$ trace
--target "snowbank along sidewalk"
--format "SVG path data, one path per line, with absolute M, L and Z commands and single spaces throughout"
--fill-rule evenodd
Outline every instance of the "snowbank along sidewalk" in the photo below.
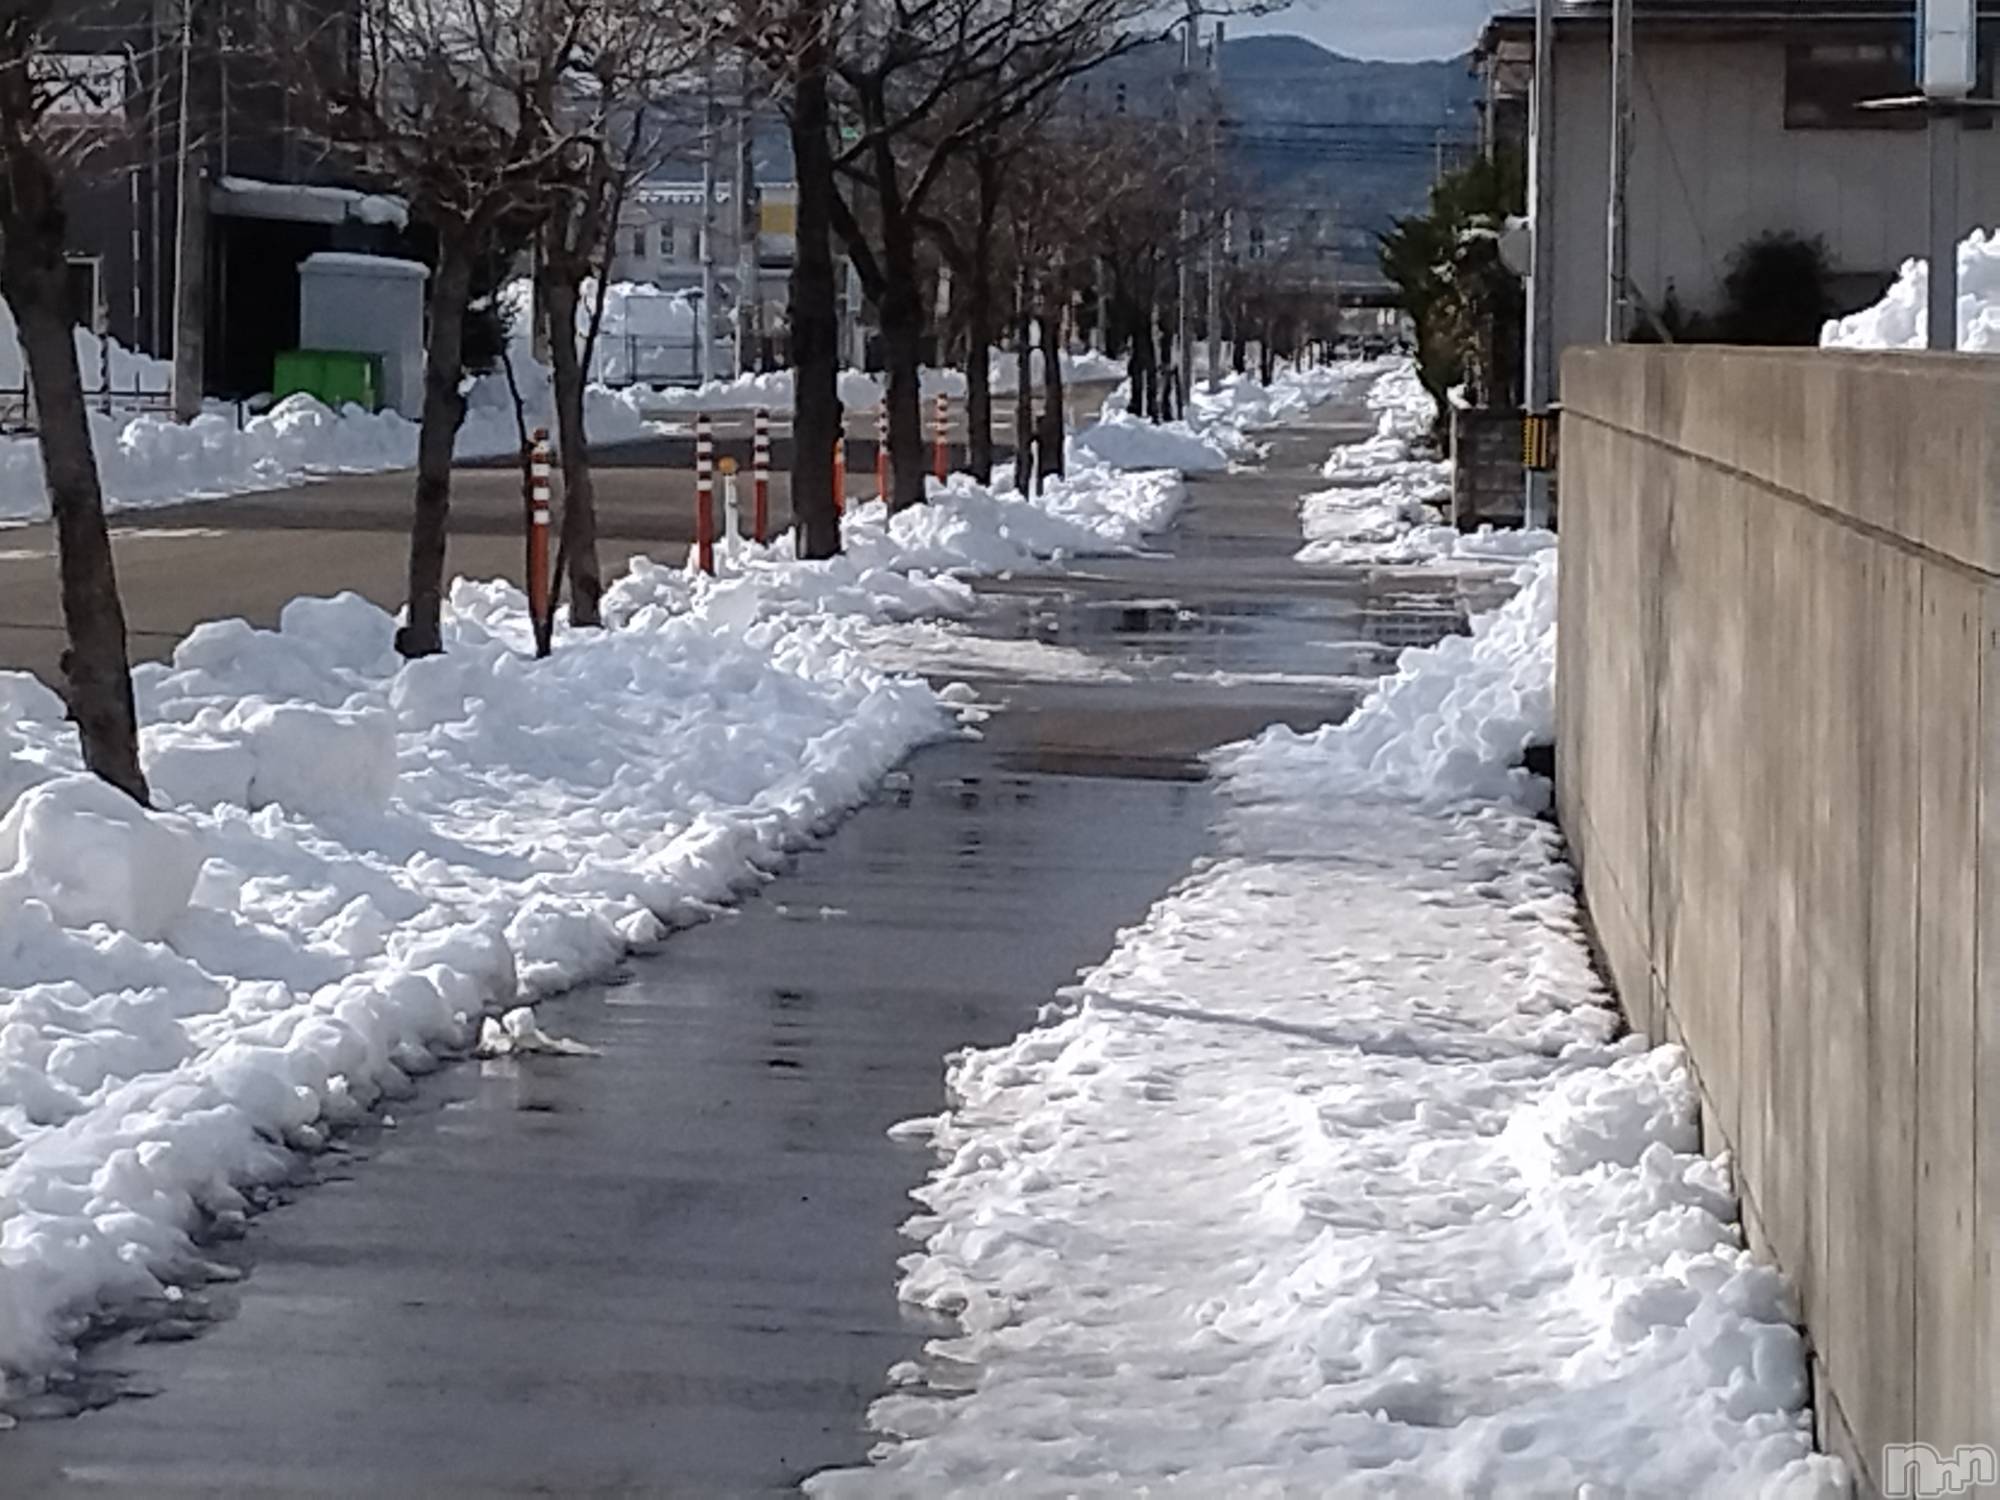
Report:
M 26 674 L 0 673 L 0 1397 L 56 1374 L 98 1309 L 164 1300 L 210 1275 L 188 1231 L 245 1212 L 244 1188 L 286 1172 L 290 1148 L 308 1148 L 481 1036 L 489 1052 L 560 1046 L 523 1007 L 586 978 L 762 877 L 784 853 L 856 802 L 915 744 L 952 731 L 967 694 L 889 673 L 869 654 L 973 609 L 965 576 L 1060 566 L 1064 556 L 1120 551 L 1169 523 L 1184 494 L 1178 475 L 1085 465 L 1035 499 L 954 477 L 927 506 L 890 520 L 878 504 L 848 515 L 845 556 L 802 564 L 782 545 L 738 550 L 717 580 L 640 559 L 606 594 L 607 631 L 563 633 L 551 659 L 534 661 L 523 599 L 509 584 L 456 582 L 449 598 L 445 655 L 406 664 L 392 652 L 393 618 L 356 596 L 294 600 L 273 632 L 226 620 L 199 627 L 164 664 L 134 671 L 154 812 L 82 773 L 61 702 Z
M 1556 560 L 1546 551 L 1519 567 L 1517 594 L 1461 637 L 1409 653 L 1348 722 L 1304 735 L 1279 727 L 1214 758 L 1229 808 L 1224 855 L 1200 866 L 1026 1035 L 952 1062 L 950 1113 L 899 1128 L 937 1150 L 901 1286 L 907 1301 L 958 1320 L 872 1409 L 883 1440 L 869 1468 L 816 1476 L 814 1495 L 1554 1496 L 1815 1497 L 1845 1493 L 1840 1467 L 1812 1454 L 1805 1351 L 1782 1279 L 1743 1250 L 1726 1166 L 1698 1154 L 1696 1094 L 1682 1053 L 1629 1038 L 1591 968 L 1545 785 L 1518 763 L 1551 730 Z
M 1185 419 L 1157 424 L 1129 412 L 1130 384 L 1123 384 L 1106 399 L 1100 418 L 1075 434 L 1075 446 L 1090 457 L 1122 467 L 1170 466 L 1188 474 L 1221 473 L 1235 463 L 1255 462 L 1264 452 L 1252 434 L 1301 414 L 1347 391 L 1355 381 L 1372 378 L 1384 367 L 1373 363 L 1280 369 L 1268 387 L 1247 376 L 1231 374 L 1222 378 L 1213 392 L 1197 380 Z
M 1301 526 L 1305 541 L 1297 559 L 1310 566 L 1398 566 L 1452 562 L 1479 564 L 1517 560 L 1555 546 L 1552 532 L 1486 528 L 1463 534 L 1447 523 L 1445 511 L 1451 492 L 1451 465 L 1419 455 L 1435 418 L 1436 406 L 1419 381 L 1412 360 L 1398 358 L 1382 361 L 1374 370 L 1365 400 L 1377 417 L 1377 434 L 1363 442 L 1335 447 L 1322 471 L 1332 487 L 1306 495 L 1301 502 Z

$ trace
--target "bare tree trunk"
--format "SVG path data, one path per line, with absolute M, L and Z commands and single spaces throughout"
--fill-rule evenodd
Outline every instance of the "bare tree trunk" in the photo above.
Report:
M 446 558 L 453 449 L 466 406 L 461 394 L 463 325 L 470 294 L 472 266 L 465 244 L 446 240 L 431 284 L 428 308 L 429 331 L 408 578 L 407 622 L 396 634 L 396 648 L 406 659 L 436 654 L 442 650 L 441 615 Z
M 993 463 L 991 365 L 993 346 L 991 323 L 990 290 L 982 284 L 990 271 L 983 272 L 968 293 L 968 333 L 966 358 L 968 443 L 968 470 L 981 485 L 990 483 Z
M 570 620 L 574 627 L 601 627 L 602 582 L 598 555 L 593 478 L 584 419 L 584 376 L 577 342 L 576 319 L 581 290 L 571 278 L 555 269 L 556 256 L 545 256 L 542 264 L 543 304 L 546 309 L 559 454 L 563 477 L 560 549 L 564 555 L 571 595 Z
M 1049 478 L 1061 478 L 1065 471 L 1064 390 L 1060 364 L 1062 348 L 1062 315 L 1044 308 L 1039 317 L 1044 377 L 1044 399 L 1037 441 L 1037 464 L 1036 487 L 1038 493 Z
M 145 805 L 150 797 L 139 759 L 137 723 L 129 667 L 126 630 L 66 298 L 63 219 L 59 189 L 45 163 L 17 158 L 9 175 L 13 201 L 4 226 L 4 258 L 0 258 L 0 288 L 13 312 L 35 402 L 44 479 L 57 534 L 61 607 L 68 644 L 60 659 L 66 705 L 77 726 L 85 767 Z
M 967 343 L 966 363 L 967 383 L 968 469 L 981 484 L 990 484 L 993 461 L 992 404 L 990 369 L 993 341 L 992 237 L 999 196 L 999 165 L 984 153 L 975 161 L 979 190 L 979 215 L 969 253 L 965 308 Z
M 1261 383 L 1268 387 L 1274 377 L 1276 357 L 1275 342 L 1275 321 L 1268 320 L 1263 324 L 1260 366 L 1260 375 Z
M 920 373 L 924 317 L 918 289 L 914 228 L 902 213 L 885 204 L 882 222 L 885 279 L 878 302 L 881 329 L 892 469 L 890 509 L 899 512 L 926 501 L 925 478 L 929 470 L 924 453 Z
M 1157 340 L 1157 374 L 1155 384 L 1155 405 L 1151 415 L 1155 423 L 1173 420 L 1175 399 L 1178 394 L 1173 359 L 1173 332 L 1166 319 L 1155 317 L 1149 334 Z
M 1017 374 L 1017 388 L 1015 408 L 1015 488 L 1023 495 L 1030 494 L 1036 471 L 1032 338 L 1032 317 L 1027 288 L 1027 277 L 1024 269 L 1018 277 L 1015 323 Z
M 825 0 L 806 0 L 803 7 L 807 39 L 799 55 L 789 120 L 797 183 L 796 246 L 789 291 L 789 339 L 795 379 L 791 500 L 798 556 L 810 559 L 829 558 L 841 551 L 840 520 L 832 492 L 832 457 L 839 424 L 837 386 L 839 329 L 831 238 L 835 167 L 829 137 L 831 121 L 826 71 Z
M 1122 301 L 1114 305 L 1115 335 L 1126 351 L 1127 375 L 1131 390 L 1128 409 L 1134 417 L 1144 418 L 1149 412 L 1152 399 L 1152 346 L 1130 304 Z

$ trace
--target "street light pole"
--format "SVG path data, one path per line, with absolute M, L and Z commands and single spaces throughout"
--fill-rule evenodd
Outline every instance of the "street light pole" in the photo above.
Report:
M 1959 196 L 1959 158 L 1965 105 L 1977 84 L 1977 0 L 1927 0 L 1918 7 L 1919 79 L 1922 105 L 1925 109 L 1929 184 L 1927 345 L 1933 351 L 1954 351 L 1957 347 Z
M 1929 184 L 1927 338 L 1928 350 L 1949 352 L 1957 350 L 1959 167 L 1962 119 L 1948 104 L 1932 103 L 1927 110 L 1926 127 Z
M 1221 307 L 1219 242 L 1221 237 L 1217 227 L 1212 222 L 1208 233 L 1206 307 L 1208 374 L 1208 389 L 1212 394 L 1219 388 L 1221 357 Z M 1217 20 L 1206 52 L 1209 83 L 1208 105 L 1212 118 L 1219 93 L 1219 55 L 1223 40 L 1223 22 Z
M 1183 419 L 1187 414 L 1184 408 L 1192 394 L 1193 326 L 1191 307 L 1193 284 L 1191 258 L 1193 253 L 1192 218 L 1184 188 L 1179 223 L 1176 288 L 1177 309 L 1178 401 Z M 1187 95 L 1194 63 L 1200 0 L 1190 0 L 1183 36 L 1181 70 L 1176 82 L 1176 90 L 1183 159 L 1188 155 L 1189 137 Z
M 204 398 L 207 258 L 207 180 L 202 161 L 204 153 L 196 148 L 191 118 L 191 76 L 194 63 L 193 0 L 183 0 L 180 21 L 177 138 L 179 160 L 174 268 L 175 320 L 171 382 L 171 400 L 175 421 L 189 423 L 201 415 Z
M 1633 0 L 1613 0 L 1611 25 L 1610 180 L 1607 215 L 1607 269 L 1605 331 L 1606 343 L 1620 343 L 1628 336 L 1630 299 L 1629 274 L 1628 195 L 1632 149 L 1633 105 Z
M 758 363 L 757 348 L 761 340 L 762 304 L 760 242 L 761 214 L 757 195 L 754 155 L 755 122 L 750 62 L 746 56 L 740 67 L 736 122 L 734 177 L 737 264 L 734 327 L 735 372 L 739 377 L 751 373 Z
M 718 157 L 720 122 L 715 74 L 716 60 L 712 47 L 706 58 L 702 145 L 702 207 L 700 257 L 700 304 L 696 318 L 696 371 L 698 380 L 705 384 L 715 378 L 713 347 L 717 297 Z
M 1555 394 L 1553 309 L 1555 246 L 1553 217 L 1555 132 L 1553 118 L 1554 21 L 1553 0 L 1537 0 L 1535 27 L 1535 57 L 1530 99 L 1530 152 L 1528 189 L 1532 243 L 1527 295 L 1528 332 L 1524 384 L 1527 410 L 1533 415 L 1546 416 Z M 1523 527 L 1535 528 L 1548 513 L 1548 473 L 1538 467 L 1526 470 Z

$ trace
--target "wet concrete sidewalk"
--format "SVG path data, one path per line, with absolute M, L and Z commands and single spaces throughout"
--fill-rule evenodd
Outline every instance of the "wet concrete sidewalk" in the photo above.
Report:
M 243 1274 L 204 1293 L 206 1318 L 165 1323 L 96 1346 L 68 1400 L 110 1404 L 0 1433 L 0 1495 L 738 1495 L 785 1491 L 814 1469 L 865 1457 L 865 1407 L 927 1332 L 894 1297 L 900 1227 L 930 1156 L 885 1135 L 893 1121 L 942 1109 L 945 1054 L 1010 1038 L 1209 847 L 1210 794 L 1201 783 L 1200 752 L 1279 720 L 1303 726 L 1340 717 L 1401 646 L 1458 628 L 1464 601 L 1435 579 L 1308 574 L 1293 564 L 1297 503 L 1332 442 L 1366 435 L 1361 413 L 1330 408 L 1277 436 L 1267 472 L 1199 482 L 1171 553 L 992 586 L 980 639 L 934 656 L 1000 706 L 982 738 L 921 751 L 872 801 L 757 899 L 631 963 L 622 983 L 582 991 L 544 1006 L 544 1025 L 601 1049 L 601 1056 L 464 1064 L 426 1081 L 417 1097 L 306 1169 L 315 1182 L 213 1254 Z

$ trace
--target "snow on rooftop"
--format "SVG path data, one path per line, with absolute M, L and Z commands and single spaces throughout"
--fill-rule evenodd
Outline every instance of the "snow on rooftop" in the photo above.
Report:
M 223 176 L 218 183 L 220 190 L 229 197 L 254 203 L 265 216 L 327 222 L 334 215 L 365 224 L 405 228 L 408 222 L 408 204 L 401 198 L 337 186 L 272 182 L 237 176 Z

